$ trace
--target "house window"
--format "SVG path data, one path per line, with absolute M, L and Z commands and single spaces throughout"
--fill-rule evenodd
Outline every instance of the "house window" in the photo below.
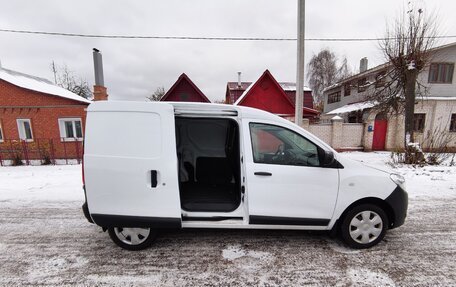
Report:
M 452 114 L 451 116 L 450 125 L 450 132 L 456 132 L 456 114 Z
M 19 138 L 22 140 L 29 141 L 33 141 L 33 135 L 31 125 L 31 120 L 29 119 L 17 119 L 18 130 L 19 134 Z
M 414 114 L 413 125 L 413 131 L 416 132 L 423 132 L 424 130 L 425 122 L 425 118 L 426 114 L 422 113 L 417 113 L 419 114 Z
M 447 83 L 451 84 L 452 82 L 453 75 L 454 69 L 454 63 L 431 63 L 429 71 L 429 75 L 428 82 L 431 83 Z
M 340 102 L 341 98 L 341 92 L 339 91 L 337 92 L 335 92 L 328 95 L 328 104 L 334 103 L 336 102 Z
M 367 88 L 367 78 L 365 77 L 358 80 L 358 92 L 361 93 L 359 92 L 364 92 Z
M 57 120 L 59 121 L 60 136 L 63 142 L 64 141 L 69 141 L 82 140 L 83 136 L 82 132 L 82 128 L 81 119 L 79 118 L 65 118 Z
M 383 71 L 379 73 L 378 73 L 375 78 L 375 87 L 378 88 L 383 87 L 385 85 L 386 81 L 386 73 L 387 72 Z
M 346 83 L 344 86 L 344 96 L 350 96 L 351 92 L 351 87 L 350 83 Z

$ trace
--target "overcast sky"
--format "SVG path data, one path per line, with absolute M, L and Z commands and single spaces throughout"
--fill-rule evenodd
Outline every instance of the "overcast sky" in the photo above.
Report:
M 169 89 L 181 73 L 185 72 L 212 101 L 224 98 L 227 81 L 237 81 L 237 71 L 242 71 L 243 81 L 255 81 L 265 69 L 269 69 L 278 81 L 296 81 L 296 42 L 246 42 L 179 40 L 90 39 L 82 38 L 16 34 L 0 32 L 0 59 L 3 67 L 50 79 L 54 78 L 49 66 L 53 60 L 58 65 L 65 64 L 79 76 L 85 78 L 92 86 L 94 81 L 92 55 L 92 47 L 98 48 L 103 53 L 105 83 L 111 99 L 142 100 L 160 86 Z M 295 38 L 297 31 L 297 0 L 272 0 L 234 0 L 102 1 L 84 0 L 72 1 L 50 0 L 2 0 L 0 11 L 0 28 L 57 32 L 93 34 L 178 36 L 191 36 L 272 37 Z M 384 36 L 386 22 L 392 22 L 408 1 L 394 0 L 306 0 L 306 38 L 348 37 L 359 38 Z M 366 56 L 369 60 L 369 67 L 382 63 L 383 57 L 376 42 L 313 42 L 307 41 L 305 49 L 307 63 L 310 57 L 326 47 L 331 49 L 340 57 L 346 56 L 353 70 L 358 69 L 360 58 Z M 437 12 L 440 26 L 439 34 L 456 35 L 456 0 L 437 0 L 433 1 L 417 1 L 425 10 Z M 440 44 L 450 43 L 456 39 L 440 40 Z

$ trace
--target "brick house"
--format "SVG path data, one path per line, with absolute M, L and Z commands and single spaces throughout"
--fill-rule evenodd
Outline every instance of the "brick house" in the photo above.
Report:
M 198 87 L 191 80 L 185 73 L 182 73 L 173 85 L 165 94 L 160 101 L 173 101 L 194 102 L 203 102 L 210 103 L 210 101 Z
M 29 75 L 0 67 L 0 161 L 17 157 L 22 160 L 43 159 L 51 160 L 69 158 L 80 158 L 82 151 L 82 143 L 86 113 L 85 110 L 90 103 L 90 101 L 56 85 L 45 79 Z
M 278 115 L 291 120 L 294 120 L 295 108 L 296 87 L 295 83 L 285 82 L 277 82 L 269 70 L 266 70 L 255 83 L 249 82 L 228 82 L 227 86 L 225 99 L 226 103 L 231 104 L 251 107 L 261 109 Z M 311 90 L 306 87 L 304 88 L 303 111 L 303 117 L 313 120 L 319 116 L 319 112 L 313 108 L 313 102 Z
M 404 115 L 396 116 L 380 114 L 373 109 L 374 103 L 366 101 L 367 95 L 371 94 L 377 89 L 382 88 L 388 79 L 388 72 L 391 68 L 389 63 L 385 63 L 370 69 L 367 66 L 367 59 L 363 58 L 360 62 L 360 72 L 329 87 L 324 90 L 324 113 L 321 118 L 328 120 L 335 116 L 340 116 L 345 123 L 358 123 L 364 125 L 363 138 L 363 145 L 365 150 L 391 150 L 402 148 L 404 144 Z M 420 73 L 418 80 L 428 88 L 429 96 L 422 98 L 417 95 L 415 107 L 414 130 L 415 141 L 421 144 L 423 148 L 433 150 L 436 143 L 432 142 L 431 135 L 436 133 L 447 141 L 450 148 L 456 148 L 456 87 L 454 67 L 456 62 L 456 42 L 450 44 L 437 47 L 431 50 L 431 61 L 429 66 Z

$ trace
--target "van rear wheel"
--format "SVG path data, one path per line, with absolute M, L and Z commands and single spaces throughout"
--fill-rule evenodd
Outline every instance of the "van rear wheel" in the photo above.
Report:
M 142 228 L 120 227 L 116 227 L 112 228 L 109 228 L 108 231 L 110 237 L 116 245 L 120 247 L 125 249 L 134 251 L 138 250 L 142 250 L 151 246 L 151 245 L 155 240 L 157 236 L 157 231 L 150 228 Z
M 353 248 L 362 249 L 371 247 L 379 243 L 385 236 L 388 225 L 388 218 L 385 212 L 378 206 L 371 204 L 363 204 L 356 206 L 347 213 L 343 220 L 341 227 L 341 232 L 342 238 L 346 244 Z

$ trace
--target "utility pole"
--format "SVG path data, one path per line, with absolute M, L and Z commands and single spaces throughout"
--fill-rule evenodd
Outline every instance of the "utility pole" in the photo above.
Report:
M 296 97 L 295 110 L 295 123 L 300 126 L 302 125 L 303 111 L 303 104 L 304 72 L 304 49 L 305 27 L 305 0 L 298 0 L 298 12 L 297 47 L 297 64 L 296 87 Z

